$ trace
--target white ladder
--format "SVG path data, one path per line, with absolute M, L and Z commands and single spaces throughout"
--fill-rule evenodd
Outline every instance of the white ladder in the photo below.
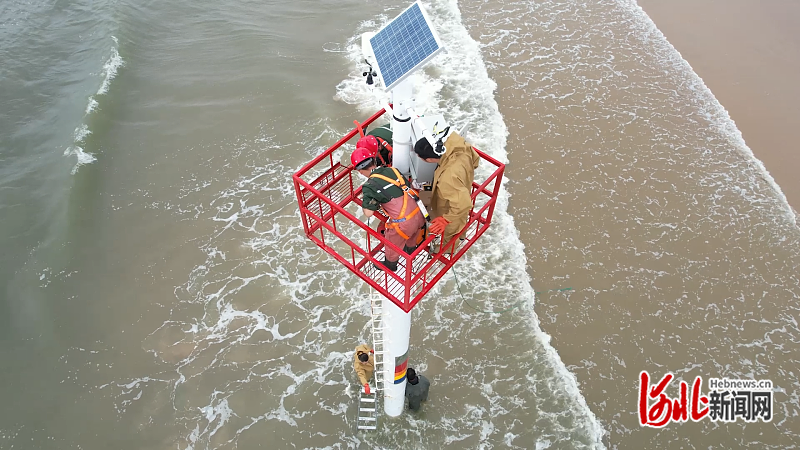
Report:
M 357 425 L 357 430 L 373 430 L 377 429 L 377 410 L 378 406 L 377 397 L 377 392 L 372 390 L 370 395 L 364 393 L 363 385 L 360 388 L 360 397 L 358 414 Z
M 382 297 L 374 292 L 371 296 L 372 325 L 374 360 L 375 371 L 374 373 L 376 385 L 376 391 L 381 392 L 384 388 L 384 357 L 385 353 L 384 344 L 384 328 L 382 310 Z
M 377 425 L 379 402 L 379 393 L 383 391 L 384 367 L 384 348 L 383 333 L 382 298 L 378 295 L 372 292 L 371 296 L 371 316 L 373 340 L 375 389 L 369 395 L 364 393 L 363 387 L 360 388 L 360 397 L 357 424 L 357 429 L 362 430 L 377 430 Z

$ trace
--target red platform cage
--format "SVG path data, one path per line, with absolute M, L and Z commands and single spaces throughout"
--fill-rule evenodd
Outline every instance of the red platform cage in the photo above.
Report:
M 356 127 L 345 136 L 294 174 L 293 179 L 305 233 L 311 240 L 403 310 L 409 312 L 490 226 L 505 165 L 475 148 L 482 161 L 496 167 L 487 179 L 473 182 L 471 196 L 474 204 L 468 221 L 461 233 L 436 254 L 430 255 L 430 245 L 436 236 L 431 235 L 410 255 L 394 247 L 401 254 L 397 272 L 377 270 L 372 262 L 383 261 L 383 247 L 394 245 L 361 219 L 361 185 L 365 180 L 348 165 L 343 164 L 333 155 L 340 147 L 359 134 Z M 383 109 L 361 124 L 364 129 L 385 113 Z M 384 223 L 387 218 L 377 211 L 374 218 Z

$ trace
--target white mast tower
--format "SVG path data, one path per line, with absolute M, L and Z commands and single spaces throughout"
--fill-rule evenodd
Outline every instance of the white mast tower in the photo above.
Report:
M 413 153 L 413 146 L 417 139 L 424 137 L 435 147 L 434 139 L 429 128 L 433 122 L 443 116 L 421 117 L 415 112 L 413 89 L 409 76 L 422 67 L 444 49 L 440 40 L 421 4 L 418 0 L 376 33 L 365 33 L 362 37 L 362 50 L 366 61 L 371 67 L 366 81 L 371 84 L 373 75 L 378 77 L 385 91 L 391 92 L 392 108 L 383 100 L 383 107 L 391 115 L 393 138 L 393 166 L 419 184 L 431 182 L 435 166 L 422 161 Z M 382 301 L 384 349 L 383 361 L 384 413 L 391 417 L 401 416 L 404 404 L 411 322 L 411 311 L 405 312 L 386 297 Z M 372 72 L 373 66 L 378 72 Z

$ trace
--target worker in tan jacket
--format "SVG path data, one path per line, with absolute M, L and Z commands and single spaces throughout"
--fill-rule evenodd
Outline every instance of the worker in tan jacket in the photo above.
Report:
M 438 164 L 432 183 L 431 217 L 434 217 L 429 226 L 428 231 L 434 234 L 442 234 L 442 248 L 465 227 L 473 204 L 471 197 L 474 172 L 480 163 L 480 158 L 471 145 L 464 138 L 454 131 L 450 131 L 444 140 L 443 149 L 436 151 L 425 138 L 418 140 L 414 148 L 416 154 L 425 162 Z
M 364 386 L 366 394 L 370 394 L 369 382 L 373 376 L 374 368 L 374 351 L 365 344 L 361 344 L 355 348 L 354 363 L 354 368 L 361 384 Z

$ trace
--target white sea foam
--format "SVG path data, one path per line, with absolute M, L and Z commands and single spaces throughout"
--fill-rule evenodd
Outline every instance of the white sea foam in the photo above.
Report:
M 82 124 L 74 131 L 74 142 L 79 143 L 83 142 L 87 136 L 91 134 L 91 132 L 86 124 Z
M 70 173 L 75 174 L 80 166 L 94 162 L 96 159 L 92 153 L 85 152 L 83 146 L 86 139 L 91 133 L 91 131 L 85 123 L 75 129 L 73 139 L 73 145 L 67 148 L 64 153 L 65 156 L 75 156 L 77 160 L 75 165 Z
M 86 108 L 85 113 L 87 115 L 94 111 L 97 107 L 99 103 L 95 100 L 93 96 L 89 96 L 89 101 Z
M 82 124 L 75 131 L 73 145 L 66 149 L 64 153 L 65 156 L 75 156 L 77 159 L 76 163 L 71 172 L 74 175 L 78 170 L 80 166 L 92 163 L 98 159 L 90 152 L 84 151 L 85 139 L 92 133 L 86 121 L 99 105 L 98 100 L 94 97 L 106 94 L 120 67 L 124 66 L 124 62 L 119 53 L 117 47 L 119 43 L 117 37 L 111 36 L 115 46 L 111 50 L 111 54 L 104 64 L 102 72 L 103 78 L 101 85 L 96 94 L 89 97 Z
M 101 87 L 97 90 L 97 95 L 102 95 L 107 93 L 112 81 L 116 76 L 119 68 L 123 66 L 124 62 L 119 53 L 117 48 L 114 47 L 110 56 L 103 67 L 103 72 L 104 78 Z M 118 46 L 118 40 L 112 36 L 112 38 L 115 42 Z
M 85 150 L 80 146 L 74 145 L 67 149 L 68 150 L 64 153 L 70 156 L 75 156 L 77 160 L 75 165 L 70 172 L 74 175 L 78 171 L 79 167 L 86 164 L 90 164 L 96 161 L 96 157 L 91 153 L 83 151 Z
M 726 109 L 719 101 L 701 78 L 694 70 L 689 63 L 670 42 L 638 3 L 634 0 L 617 0 L 620 5 L 629 12 L 630 16 L 636 19 L 642 35 L 669 49 L 666 53 L 673 64 L 681 66 L 694 80 L 693 90 L 702 102 L 702 106 L 708 119 L 717 126 L 722 134 L 731 137 L 735 148 L 746 156 L 751 162 L 757 166 L 760 173 L 782 202 L 785 213 L 792 222 L 799 226 L 796 213 L 789 203 L 784 193 L 762 162 L 755 155 L 746 143 L 740 131 Z

